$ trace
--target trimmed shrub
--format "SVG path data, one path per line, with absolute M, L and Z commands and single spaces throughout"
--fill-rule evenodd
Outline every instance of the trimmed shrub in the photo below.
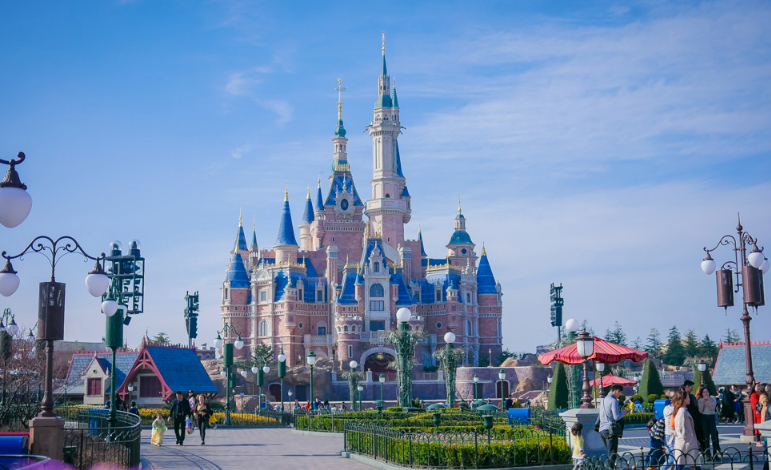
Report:
M 652 405 L 653 405 L 655 401 L 659 399 L 659 395 L 655 394 L 649 394 L 646 400 L 647 404 Z
M 644 400 L 642 396 L 638 394 L 636 394 L 631 397 L 632 404 L 633 403 L 638 402 L 642 404 L 643 402 L 644 404 Z
M 553 410 L 564 409 L 568 408 L 568 391 L 567 376 L 564 365 L 558 361 L 554 369 L 553 378 L 550 388 L 548 403 L 548 409 Z
M 653 362 L 650 358 L 645 361 L 643 374 L 641 378 L 639 389 L 639 394 L 643 396 L 648 396 L 653 394 L 660 395 L 664 393 L 664 388 L 657 370 Z

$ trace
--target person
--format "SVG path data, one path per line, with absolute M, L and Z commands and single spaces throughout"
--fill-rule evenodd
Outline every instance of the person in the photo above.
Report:
M 574 463 L 573 470 L 578 470 L 583 468 L 586 455 L 584 449 L 584 440 L 582 432 L 584 426 L 578 422 L 571 427 L 572 443 L 573 447 L 572 454 L 573 461 Z
M 674 464 L 674 420 L 671 419 L 674 411 L 674 406 L 671 399 L 674 395 L 671 391 L 669 394 L 670 398 L 665 401 L 665 406 L 663 412 L 665 439 L 665 444 L 667 451 L 668 458 L 667 461 L 667 466 L 662 469 L 664 470 L 670 470 Z
M 732 386 L 731 388 L 723 390 L 721 413 L 721 418 L 727 423 L 733 422 L 735 410 L 735 404 L 734 402 L 736 398 L 733 392 L 734 387 Z
M 197 404 L 195 409 L 195 413 L 198 424 L 199 432 L 201 440 L 201 445 L 205 445 L 205 438 L 206 430 L 209 426 L 209 420 L 212 415 L 212 411 L 204 395 L 199 393 Z
M 651 418 L 647 424 L 647 428 L 650 436 L 650 449 L 647 456 L 647 465 L 651 467 L 656 467 L 663 463 L 661 458 L 664 456 L 665 436 L 665 428 L 664 419 L 663 417 L 658 420 Z
M 760 413 L 759 398 L 761 394 L 764 394 L 764 388 L 761 383 L 756 383 L 751 392 L 750 397 L 750 401 L 754 424 L 759 424 L 761 416 Z M 758 437 L 760 434 L 759 430 L 755 428 L 755 433 Z M 762 444 L 759 441 L 758 444 Z
M 189 390 L 188 395 L 188 400 L 190 407 L 191 411 L 196 409 L 196 398 L 194 393 L 193 390 Z
M 703 429 L 701 421 L 701 415 L 699 412 L 697 400 L 693 393 L 694 382 L 686 379 L 682 388 L 685 392 L 689 394 L 689 398 L 688 411 L 694 423 L 697 440 L 699 444 L 700 451 L 704 451 L 703 444 L 704 442 Z
M 734 387 L 736 397 L 735 406 L 735 423 L 745 423 L 745 416 L 744 399 L 746 396 L 746 392 L 741 390 L 735 386 Z
M 318 410 L 321 409 L 322 405 L 321 401 L 320 401 L 319 397 L 316 397 L 313 403 L 313 408 L 314 410 Z
M 717 429 L 716 410 L 717 401 L 715 397 L 710 396 L 710 392 L 706 387 L 702 386 L 699 391 L 698 408 L 702 418 L 703 436 L 703 440 L 702 447 L 706 456 L 709 458 L 710 452 L 710 438 L 712 444 L 711 455 L 715 455 L 720 452 L 719 438 Z
M 162 413 L 158 412 L 155 419 L 152 424 L 151 444 L 158 446 L 161 446 L 163 442 L 163 434 L 167 431 L 167 427 L 164 421 Z
M 513 407 L 513 403 L 510 397 L 505 400 L 505 406 L 504 404 L 505 410 L 507 410 Z
M 104 408 L 105 409 L 109 410 L 111 405 L 111 401 L 112 400 L 108 399 L 105 401 Z
M 601 403 L 601 407 L 598 418 L 600 422 L 599 429 L 600 435 L 608 453 L 611 467 L 614 466 L 618 451 L 618 441 L 623 432 L 623 419 L 624 415 L 621 411 L 619 406 L 618 397 L 622 394 L 623 387 L 618 384 L 613 384 L 610 389 L 609 394 L 605 397 Z
M 764 394 L 759 397 L 760 415 L 760 422 L 763 423 L 767 421 L 771 421 L 771 409 L 769 406 L 769 399 L 768 395 Z
M 139 411 L 137 407 L 136 406 L 136 402 L 132 401 L 129 408 L 128 412 L 135 415 L 139 416 Z
M 328 400 L 326 398 L 323 403 L 323 408 L 329 410 L 330 408 L 330 404 Z
M 298 410 L 302 409 L 298 399 L 295 399 L 294 402 L 293 406 L 293 410 Z
M 178 446 L 183 444 L 186 432 L 186 426 L 185 419 L 192 414 L 188 400 L 184 398 L 182 390 L 175 393 L 176 397 L 173 401 L 171 406 L 169 420 L 173 420 L 175 433 Z
M 688 409 L 691 395 L 686 390 L 682 389 L 675 394 L 673 399 L 674 409 L 673 413 L 674 419 L 674 444 L 675 462 L 678 469 L 683 469 L 686 465 L 699 470 L 701 464 L 699 449 L 699 444 L 695 429 L 694 421 Z

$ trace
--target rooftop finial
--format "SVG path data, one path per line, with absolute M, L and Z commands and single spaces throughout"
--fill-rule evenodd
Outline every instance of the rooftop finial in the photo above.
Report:
M 382 35 L 382 54 L 385 55 L 385 33 L 383 30 Z
M 458 201 L 458 214 L 461 214 L 461 197 L 459 194 Z
M 286 182 L 285 185 L 285 195 L 284 202 L 288 202 L 288 182 Z
M 311 199 L 310 185 L 308 185 L 307 199 Z
M 482 257 L 483 256 L 487 256 L 486 253 L 485 245 L 483 241 Z
M 242 209 L 240 209 L 239 214 L 239 227 L 242 227 Z
M 256 234 L 256 215 L 254 215 L 253 218 L 253 230 Z
M 421 234 L 422 232 L 421 225 L 419 222 L 419 229 L 418 233 Z
M 318 188 L 321 188 L 320 169 L 318 172 Z
M 341 80 L 342 79 L 338 78 L 338 87 L 335 88 L 336 91 L 338 91 L 338 121 L 342 120 L 342 106 L 341 95 L 342 91 L 346 91 L 348 87 L 342 87 L 341 84 Z

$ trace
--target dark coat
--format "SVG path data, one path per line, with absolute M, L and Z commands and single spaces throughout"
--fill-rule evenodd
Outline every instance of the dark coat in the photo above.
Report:
M 170 416 L 176 419 L 183 419 L 188 416 L 192 414 L 188 400 L 185 398 L 179 400 L 175 398 L 172 403 L 170 411 Z

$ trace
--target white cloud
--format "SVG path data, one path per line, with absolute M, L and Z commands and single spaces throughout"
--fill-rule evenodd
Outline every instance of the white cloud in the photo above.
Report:
M 254 146 L 250 144 L 246 144 L 239 147 L 234 150 L 231 154 L 232 158 L 239 159 L 243 157 L 244 155 L 249 153 L 250 151 L 254 149 Z

